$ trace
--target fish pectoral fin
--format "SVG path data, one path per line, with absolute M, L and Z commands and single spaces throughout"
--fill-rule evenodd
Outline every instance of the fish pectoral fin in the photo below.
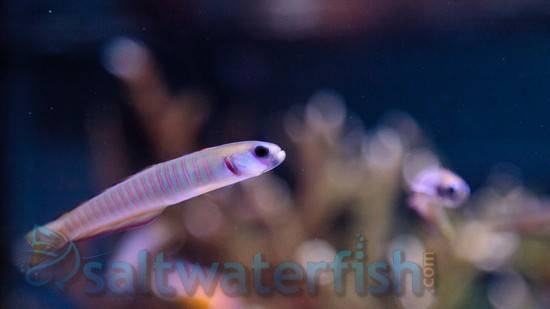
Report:
M 56 251 L 65 246 L 68 242 L 65 236 L 58 232 L 45 226 L 36 226 L 33 230 L 27 233 L 25 237 L 26 243 L 26 251 L 31 254 L 25 262 L 26 266 L 31 267 L 35 266 L 46 260 L 58 255 Z

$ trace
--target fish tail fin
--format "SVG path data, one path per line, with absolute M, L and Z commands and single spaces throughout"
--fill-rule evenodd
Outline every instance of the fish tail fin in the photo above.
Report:
M 25 235 L 25 239 L 28 250 L 30 253 L 27 263 L 30 267 L 38 264 L 54 255 L 56 251 L 62 248 L 69 242 L 66 236 L 54 227 L 55 221 L 44 226 L 37 226 L 35 227 Z

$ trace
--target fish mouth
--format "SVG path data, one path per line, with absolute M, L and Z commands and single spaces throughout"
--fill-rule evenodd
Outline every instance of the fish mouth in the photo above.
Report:
M 283 150 L 279 150 L 275 156 L 279 162 L 280 163 L 284 161 L 286 157 L 286 152 Z
M 278 165 L 282 163 L 285 159 L 286 158 L 286 154 L 284 150 L 279 150 L 274 156 L 276 165 Z
M 237 168 L 233 163 L 230 158 L 231 157 L 224 157 L 224 163 L 226 167 L 233 175 L 237 176 L 241 175 L 240 174 Z

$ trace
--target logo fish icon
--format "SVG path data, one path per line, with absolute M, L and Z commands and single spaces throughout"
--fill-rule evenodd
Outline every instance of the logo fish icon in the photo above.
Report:
M 63 290 L 66 283 L 72 279 L 78 272 L 80 268 L 80 261 L 81 257 L 77 247 L 73 242 L 67 242 L 62 248 L 58 248 L 57 244 L 61 242 L 65 242 L 64 236 L 54 231 L 42 226 L 36 226 L 27 236 L 27 242 L 30 247 L 30 249 L 24 251 L 31 256 L 23 262 L 22 270 L 25 274 L 26 281 L 33 286 L 43 286 L 54 280 L 56 288 Z M 52 269 L 57 265 L 69 260 L 71 253 L 74 257 L 74 261 L 72 265 L 65 274 L 59 276 L 59 271 L 65 268 L 60 268 Z

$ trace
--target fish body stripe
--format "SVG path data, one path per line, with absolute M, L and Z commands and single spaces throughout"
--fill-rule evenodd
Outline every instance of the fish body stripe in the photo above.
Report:
M 179 177 L 177 161 L 171 164 L 170 163 L 170 167 L 174 176 L 175 180 L 176 186 L 175 186 L 177 190 L 181 190 L 184 188 Z
M 203 161 L 202 160 L 204 171 L 205 169 L 206 179 L 207 181 L 211 181 L 214 180 L 211 173 L 209 165 L 208 158 L 204 158 Z
M 162 173 L 162 165 L 158 165 L 155 170 L 156 180 L 159 188 L 163 195 L 167 195 L 167 191 L 165 187 L 163 178 Z
M 171 187 L 172 192 L 175 193 L 180 192 L 178 191 L 182 189 L 178 186 L 177 174 L 176 170 L 175 172 L 174 164 L 166 164 L 166 169 L 169 176 L 169 180 Z
M 192 160 L 192 162 L 194 170 L 197 183 L 199 183 L 199 185 L 202 181 L 200 174 L 199 168 L 197 162 L 197 160 Z
M 187 170 L 186 165 L 185 159 L 180 159 L 179 162 L 181 164 L 179 164 L 181 171 L 181 172 L 185 178 L 188 187 L 192 186 L 191 185 L 191 181 Z

